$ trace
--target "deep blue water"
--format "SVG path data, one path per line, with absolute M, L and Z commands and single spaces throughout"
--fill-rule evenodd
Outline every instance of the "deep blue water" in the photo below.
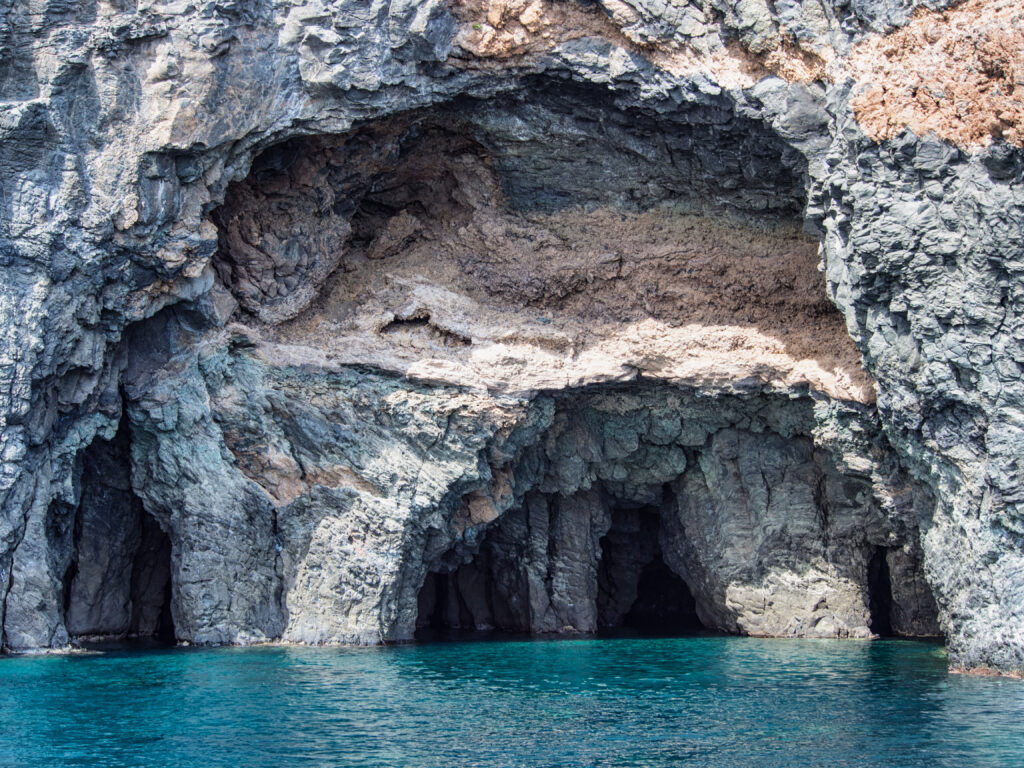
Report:
M 147 766 L 261 768 L 292 766 L 951 766 L 1024 766 L 1024 681 L 949 675 L 940 645 L 894 641 L 794 641 L 699 636 L 695 638 L 461 642 L 358 649 L 270 647 L 247 649 L 171 649 L 0 659 L 0 766 Z

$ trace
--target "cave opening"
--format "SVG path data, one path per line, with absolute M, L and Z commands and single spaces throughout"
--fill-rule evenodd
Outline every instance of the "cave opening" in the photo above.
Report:
M 686 581 L 668 565 L 660 543 L 661 513 L 657 506 L 615 505 L 602 493 L 585 493 L 571 498 L 532 493 L 521 508 L 512 510 L 487 530 L 475 553 L 450 553 L 446 561 L 427 574 L 418 595 L 415 639 L 432 640 L 501 634 L 597 634 L 611 636 L 683 636 L 709 631 L 697 615 L 696 601 Z
M 430 528 L 423 566 L 428 575 L 419 594 L 417 621 L 403 637 L 419 632 L 494 631 L 536 635 L 681 636 L 719 632 L 757 636 L 861 637 L 924 636 L 934 634 L 935 612 L 913 540 L 895 540 L 888 547 L 864 548 L 865 529 L 837 530 L 834 521 L 875 514 L 870 480 L 842 473 L 832 456 L 807 437 L 815 416 L 808 403 L 761 396 L 712 401 L 684 399 L 676 389 L 624 385 L 591 389 L 554 401 L 550 427 L 511 463 L 493 469 L 489 484 L 456 500 L 445 527 Z M 817 559 L 825 541 L 831 549 L 826 572 Z
M 142 537 L 132 565 L 131 584 L 131 622 L 128 637 L 138 639 L 152 639 L 162 643 L 173 644 L 176 640 L 175 629 L 171 607 L 172 595 L 171 546 L 170 538 L 151 515 L 145 514 L 142 519 Z
M 508 634 L 528 633 L 529 629 L 509 604 L 507 594 L 498 582 L 502 580 L 501 565 L 491 561 L 492 546 L 484 547 L 472 560 L 448 571 L 433 571 L 427 574 L 418 596 L 417 610 L 416 639 L 433 640 L 496 632 Z M 512 595 L 512 602 L 518 601 L 524 595 Z
M 247 178 L 233 183 L 213 217 L 220 235 L 214 265 L 228 318 L 258 327 L 258 338 L 278 351 L 310 349 L 337 363 L 391 372 L 430 370 L 430 382 L 488 387 L 493 392 L 547 391 L 554 381 L 580 383 L 538 445 L 491 467 L 496 485 L 468 495 L 515 498 L 515 508 L 494 504 L 435 525 L 437 546 L 413 555 L 413 572 L 403 584 L 396 639 L 450 632 L 563 633 L 625 632 L 683 634 L 709 630 L 770 635 L 788 631 L 782 606 L 767 610 L 776 591 L 809 591 L 808 584 L 777 584 L 762 562 L 793 567 L 782 552 L 796 540 L 808 552 L 829 537 L 829 518 L 817 512 L 821 492 L 832 506 L 858 505 L 866 489 L 843 485 L 812 445 L 816 417 L 805 403 L 757 403 L 756 382 L 786 380 L 811 359 L 824 371 L 840 371 L 834 391 L 855 402 L 867 388 L 857 351 L 822 286 L 817 243 L 802 228 L 806 163 L 770 126 L 721 110 L 680 105 L 655 112 L 595 88 L 528 79 L 522 91 L 484 100 L 469 98 L 362 124 L 345 134 L 301 137 L 263 148 Z M 808 631 L 866 634 L 861 550 L 848 563 L 855 615 L 834 617 L 828 604 L 815 601 Z M 585 389 L 590 383 L 617 380 L 623 370 L 636 371 L 636 379 L 695 383 L 697 392 L 653 394 L 631 384 L 616 392 Z M 676 509 L 661 510 L 658 499 L 669 484 L 678 494 Z M 246 455 L 248 439 L 225 434 L 234 455 Z M 264 467 L 252 466 L 250 479 L 278 488 Z M 316 436 L 304 448 L 317 460 L 329 453 Z M 715 389 L 728 379 L 744 385 L 727 395 Z M 716 394 L 702 401 L 705 371 Z M 524 475 L 503 490 L 497 478 Z M 897 599 L 903 576 L 895 563 Z
M 867 583 L 868 588 L 869 628 L 873 634 L 885 638 L 895 636 L 892 620 L 893 602 L 892 583 L 890 569 L 888 563 L 888 550 L 884 547 L 876 547 L 873 552 L 868 564 Z
M 431 572 L 427 576 L 418 598 L 417 639 L 426 640 L 444 639 L 455 636 L 462 632 L 475 632 L 486 628 L 475 626 L 473 617 L 458 587 L 458 571 L 450 573 Z
M 126 419 L 122 418 L 117 432 L 111 440 L 96 439 L 82 454 L 81 500 L 75 513 L 71 555 L 64 587 L 64 619 L 69 636 L 77 642 L 109 640 L 155 640 L 165 644 L 175 642 L 175 630 L 171 612 L 172 578 L 170 538 L 153 516 L 147 512 L 131 486 L 130 453 L 131 438 Z
M 448 583 L 447 575 L 436 572 L 429 572 L 426 577 L 418 595 L 417 616 L 417 631 L 421 636 L 426 635 L 432 636 L 445 631 L 445 607 L 448 597 Z
M 600 539 L 601 557 L 598 568 L 597 624 L 600 632 L 614 634 L 625 633 L 687 635 L 707 630 L 697 616 L 695 600 L 686 582 L 666 564 L 660 542 L 660 511 L 654 507 L 648 506 L 637 509 L 617 508 L 612 512 L 612 523 L 608 532 Z
M 684 581 L 667 566 L 660 554 L 657 558 L 646 565 L 640 575 L 637 590 L 637 597 L 621 625 L 622 629 L 634 630 L 646 634 L 688 635 L 708 631 L 697 616 L 695 599 Z

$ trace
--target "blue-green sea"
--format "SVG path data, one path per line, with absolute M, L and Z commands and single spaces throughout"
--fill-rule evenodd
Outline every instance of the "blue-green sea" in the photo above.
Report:
M 713 637 L 668 639 L 606 639 L 458 642 L 367 648 L 150 649 L 0 659 L 0 766 L 104 766 L 274 768 L 285 766 L 729 766 L 1024 766 L 1024 681 L 947 674 L 942 646 L 904 641 L 798 641 Z

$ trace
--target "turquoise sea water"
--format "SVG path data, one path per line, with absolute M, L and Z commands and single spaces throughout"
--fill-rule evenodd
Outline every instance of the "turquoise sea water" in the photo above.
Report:
M 941 646 L 913 642 L 793 641 L 697 636 L 693 638 L 459 642 L 358 649 L 270 647 L 247 649 L 171 649 L 0 659 L 0 766 L 147 766 L 261 768 L 292 766 L 957 766 L 1024 766 L 1024 682 L 948 674 Z

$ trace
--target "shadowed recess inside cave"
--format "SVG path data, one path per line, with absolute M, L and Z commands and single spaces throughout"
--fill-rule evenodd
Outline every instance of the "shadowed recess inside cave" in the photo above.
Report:
M 469 99 L 369 123 L 346 134 L 295 138 L 267 148 L 254 160 L 248 177 L 229 186 L 223 205 L 213 213 L 220 244 L 214 263 L 220 285 L 239 303 L 238 320 L 256 326 L 278 359 L 306 346 L 332 361 L 400 370 L 442 359 L 449 381 L 498 387 L 548 387 L 551 380 L 594 375 L 584 353 L 598 349 L 606 366 L 631 365 L 659 375 L 700 376 L 694 361 L 719 359 L 740 379 L 810 360 L 856 400 L 871 394 L 856 351 L 823 287 L 816 241 L 802 231 L 805 161 L 765 124 L 737 115 L 731 106 L 665 105 L 661 112 L 627 107 L 601 88 L 527 81 L 521 93 L 484 100 Z M 505 344 L 529 351 L 508 357 L 488 351 Z
M 579 505 L 575 500 L 542 500 L 535 496 L 524 510 L 513 512 L 486 535 L 476 556 L 449 571 L 428 573 L 418 599 L 417 639 L 431 640 L 462 636 L 470 632 L 538 633 L 597 632 L 603 634 L 686 635 L 709 631 L 697 615 L 695 600 L 686 582 L 665 563 L 659 539 L 660 511 L 655 507 L 613 506 L 609 514 L 595 513 L 594 495 Z M 546 507 L 549 525 L 527 525 L 527 536 L 535 541 L 510 541 L 524 531 L 521 521 L 540 522 Z M 543 547 L 547 562 L 538 570 L 537 558 L 529 550 L 531 545 Z M 546 532 L 550 539 L 544 543 L 535 539 Z M 605 531 L 594 548 L 595 534 Z
M 88 640 L 115 639 L 150 639 L 174 643 L 175 633 L 171 609 L 172 580 L 170 539 L 132 491 L 130 476 L 130 433 L 123 419 L 117 433 L 111 441 L 96 439 L 84 453 L 82 461 L 81 500 L 75 515 L 73 546 L 71 561 L 65 581 L 65 623 L 70 637 Z
M 659 540 L 660 519 L 658 510 L 649 506 L 639 509 L 613 509 L 611 529 L 600 540 L 601 558 L 598 568 L 597 622 L 599 631 L 634 631 L 647 634 L 690 634 L 706 630 L 697 615 L 695 599 L 685 581 L 665 563 Z

